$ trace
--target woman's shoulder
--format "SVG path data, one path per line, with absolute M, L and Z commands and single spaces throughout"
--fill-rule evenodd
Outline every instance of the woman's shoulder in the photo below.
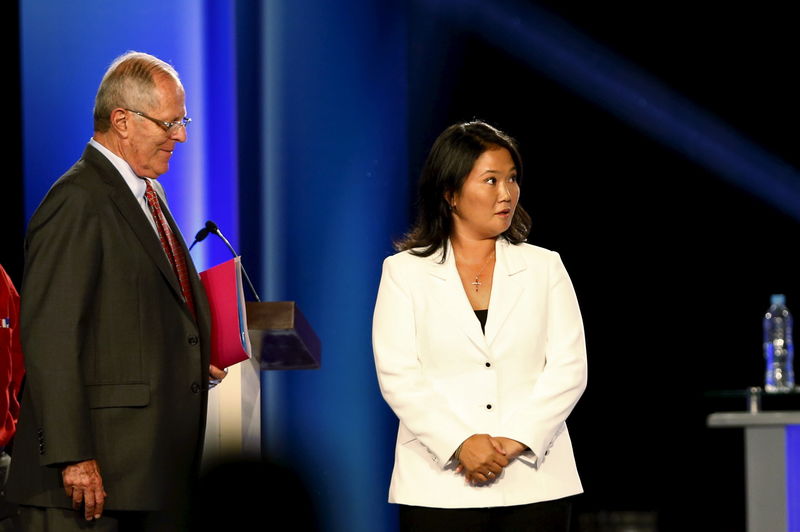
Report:
M 506 242 L 506 244 L 512 253 L 518 254 L 525 258 L 529 258 L 533 260 L 552 260 L 560 255 L 557 252 L 546 248 L 525 242 L 518 244 L 513 244 Z
M 389 256 L 384 260 L 384 264 L 391 267 L 412 268 L 421 268 L 433 262 L 437 262 L 441 259 L 440 252 L 436 252 L 428 257 L 419 255 L 426 248 L 414 248 L 407 250 L 401 251 Z
M 509 268 L 514 269 L 522 269 L 529 267 L 531 272 L 543 272 L 545 271 L 553 273 L 558 272 L 564 269 L 563 262 L 561 256 L 558 252 L 543 247 L 525 243 L 519 244 L 508 244 L 508 250 L 506 254 L 506 263 Z

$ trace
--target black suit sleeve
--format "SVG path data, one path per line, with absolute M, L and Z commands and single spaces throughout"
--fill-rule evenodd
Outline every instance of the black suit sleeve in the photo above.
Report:
M 85 389 L 82 354 L 91 338 L 87 338 L 87 323 L 96 294 L 102 251 L 99 220 L 89 193 L 77 185 L 61 184 L 51 191 L 31 221 L 26 242 L 26 266 L 22 294 L 21 322 L 23 350 L 27 367 L 27 383 L 38 426 L 40 463 L 44 465 L 58 465 L 85 460 L 94 457 L 91 421 Z

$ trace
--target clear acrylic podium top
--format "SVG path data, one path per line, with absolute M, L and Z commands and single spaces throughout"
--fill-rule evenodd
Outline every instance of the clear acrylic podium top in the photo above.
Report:
M 767 392 L 761 387 L 752 387 L 743 389 L 721 390 L 709 391 L 704 394 L 708 397 L 719 398 L 744 399 L 744 405 L 749 413 L 757 413 L 767 410 L 800 410 L 800 387 L 795 387 L 794 391 L 784 392 Z

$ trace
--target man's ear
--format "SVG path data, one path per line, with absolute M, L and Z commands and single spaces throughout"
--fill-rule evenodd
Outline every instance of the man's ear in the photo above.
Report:
M 129 134 L 128 112 L 122 108 L 116 108 L 111 112 L 110 119 L 111 129 L 115 131 L 120 136 L 123 138 L 127 138 Z

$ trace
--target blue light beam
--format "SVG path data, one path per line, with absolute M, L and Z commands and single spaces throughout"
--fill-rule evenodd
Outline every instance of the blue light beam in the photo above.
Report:
M 452 23 L 459 24 L 516 57 L 553 80 L 698 164 L 800 221 L 800 174 L 791 166 L 747 139 L 720 120 L 669 89 L 634 66 L 578 32 L 556 17 L 537 7 L 517 2 L 501 2 L 489 4 L 475 0 L 430 0 L 425 4 L 434 13 Z

